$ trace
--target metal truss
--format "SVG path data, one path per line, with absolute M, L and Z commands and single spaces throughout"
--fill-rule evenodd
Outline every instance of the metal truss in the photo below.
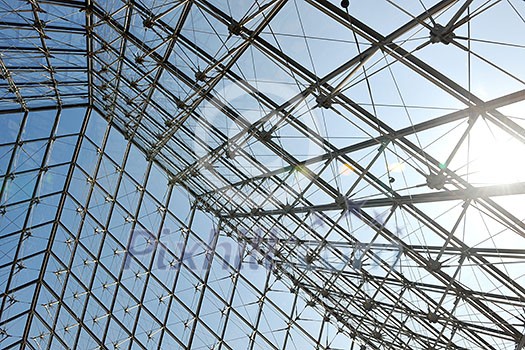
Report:
M 525 149 L 525 92 L 524 47 L 525 5 L 517 0 L 496 1 L 457 0 L 398 2 L 388 0 L 352 1 L 348 9 L 331 0 L 181 1 L 149 0 L 67 1 L 61 0 L 0 1 L 0 296 L 0 347 L 7 349 L 426 349 L 522 349 L 525 344 L 525 257 L 525 223 L 521 209 L 525 195 L 525 168 L 521 159 Z

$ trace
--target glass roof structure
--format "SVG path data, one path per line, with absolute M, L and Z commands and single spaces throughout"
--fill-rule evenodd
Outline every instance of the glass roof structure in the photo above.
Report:
M 0 349 L 349 349 L 524 349 L 525 338 L 525 2 L 517 0 L 351 0 L 350 5 L 333 0 L 0 0 Z

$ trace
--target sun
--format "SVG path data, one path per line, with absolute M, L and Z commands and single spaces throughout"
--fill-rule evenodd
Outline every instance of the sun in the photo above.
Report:
M 525 144 L 516 139 L 516 138 L 487 120 L 480 118 L 464 143 L 461 150 L 455 158 L 450 167 L 453 169 L 457 167 L 456 172 L 461 175 L 473 184 L 484 185 L 490 185 L 507 184 L 525 181 Z

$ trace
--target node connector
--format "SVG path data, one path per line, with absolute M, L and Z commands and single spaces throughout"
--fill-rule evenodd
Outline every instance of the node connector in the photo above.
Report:
M 429 188 L 439 190 L 443 189 L 446 181 L 446 177 L 444 174 L 440 173 L 438 174 L 431 174 L 427 175 L 427 184 Z
M 439 318 L 438 314 L 437 314 L 433 312 L 429 311 L 429 313 L 427 315 L 427 319 L 432 323 L 436 323 L 439 319 Z
M 442 265 L 441 262 L 440 262 L 436 260 L 430 259 L 427 263 L 427 267 L 429 271 L 436 272 L 440 270 Z
M 241 24 L 237 22 L 234 22 L 228 25 L 228 30 L 231 35 L 240 35 L 242 31 L 242 26 Z
M 326 109 L 330 108 L 332 105 L 332 101 L 330 96 L 324 95 L 320 95 L 316 98 L 316 102 L 319 107 L 322 107 Z
M 443 43 L 447 45 L 451 43 L 455 36 L 455 35 L 450 29 L 439 24 L 435 24 L 435 26 L 431 29 L 430 34 L 430 42 L 434 44 L 435 43 Z

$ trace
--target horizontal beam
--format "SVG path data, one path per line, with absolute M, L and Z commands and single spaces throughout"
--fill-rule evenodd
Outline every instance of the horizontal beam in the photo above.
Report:
M 318 205 L 295 207 L 288 207 L 270 210 L 256 209 L 248 213 L 231 213 L 222 217 L 227 218 L 258 217 L 264 216 L 283 215 L 293 213 L 293 214 L 342 210 L 358 210 L 362 208 L 372 208 L 390 206 L 398 206 L 408 204 L 435 203 L 435 202 L 461 200 L 475 200 L 480 198 L 525 194 L 525 182 L 521 182 L 511 184 L 476 187 L 469 189 L 462 189 L 446 191 L 432 192 L 410 195 L 405 195 L 388 198 L 379 198 L 367 200 L 359 200 L 353 201 L 349 199 L 342 200 L 332 203 Z

